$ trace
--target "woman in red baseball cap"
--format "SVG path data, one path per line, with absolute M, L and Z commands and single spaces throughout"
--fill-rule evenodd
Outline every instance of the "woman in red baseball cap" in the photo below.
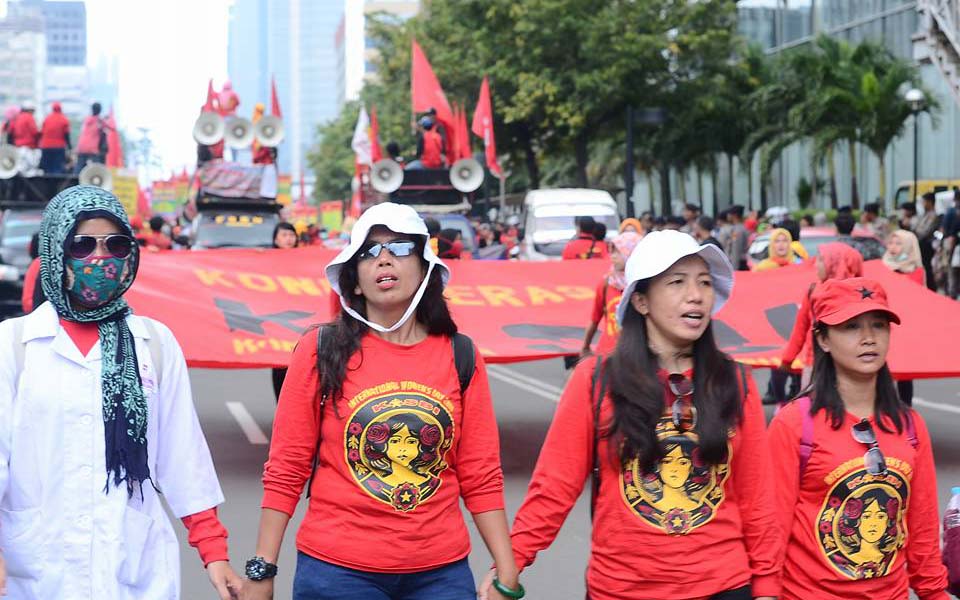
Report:
M 825 281 L 811 294 L 815 356 L 811 383 L 803 395 L 783 408 L 770 425 L 769 440 L 777 500 L 776 506 L 786 544 L 781 600 L 869 598 L 876 600 L 905 600 L 912 589 L 921 600 L 946 600 L 946 572 L 940 554 L 935 470 L 929 434 L 922 418 L 900 400 L 886 362 L 892 323 L 900 324 L 899 316 L 889 307 L 884 289 L 867 277 Z

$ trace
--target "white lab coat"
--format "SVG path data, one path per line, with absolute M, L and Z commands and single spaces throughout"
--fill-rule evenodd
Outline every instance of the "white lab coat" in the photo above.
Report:
M 104 428 L 101 398 L 101 351 L 99 341 L 84 358 L 63 328 L 53 307 L 48 301 L 23 318 L 24 364 L 17 386 L 12 321 L 0 322 L 0 550 L 6 563 L 8 597 L 17 600 L 177 600 L 180 586 L 178 542 L 155 489 L 148 482 L 143 485 L 143 501 L 137 492 L 129 499 L 125 483 L 104 492 L 106 481 Z M 147 341 L 151 337 L 142 317 L 130 315 L 126 320 L 135 339 L 140 371 L 149 407 L 147 445 L 150 474 L 177 518 L 197 513 L 223 503 L 223 496 L 193 404 L 187 370 L 182 351 L 169 329 L 154 321 L 154 330 L 162 339 L 162 375 L 158 383 Z

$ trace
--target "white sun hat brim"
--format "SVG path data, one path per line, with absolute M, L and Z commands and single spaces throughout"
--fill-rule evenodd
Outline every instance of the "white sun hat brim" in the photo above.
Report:
M 698 255 L 706 262 L 713 284 L 715 296 L 712 314 L 716 314 L 728 300 L 733 291 L 734 279 L 734 269 L 726 254 L 719 248 L 712 244 L 700 245 L 691 235 L 675 230 L 666 230 L 648 233 L 636 246 L 627 261 L 625 268 L 626 285 L 616 313 L 618 323 L 622 324 L 626 310 L 638 282 L 655 277 L 666 271 L 678 261 L 688 256 Z
M 429 264 L 441 269 L 443 285 L 446 286 L 450 278 L 450 270 L 434 253 L 429 242 L 429 234 L 424 221 L 411 206 L 385 202 L 367 209 L 356 222 L 351 231 L 350 242 L 325 268 L 326 276 L 332 289 L 343 299 L 343 293 L 339 285 L 339 278 L 343 265 L 350 261 L 360 250 L 367 238 L 371 229 L 376 226 L 383 226 L 396 233 L 401 234 L 421 236 L 424 238 L 423 257 Z

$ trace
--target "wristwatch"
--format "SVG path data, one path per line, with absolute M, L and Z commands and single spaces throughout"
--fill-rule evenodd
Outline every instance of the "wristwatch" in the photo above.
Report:
M 248 579 L 255 581 L 261 581 L 265 579 L 269 579 L 275 577 L 277 573 L 277 565 L 269 563 L 262 557 L 255 556 L 246 562 L 245 569 L 245 573 Z

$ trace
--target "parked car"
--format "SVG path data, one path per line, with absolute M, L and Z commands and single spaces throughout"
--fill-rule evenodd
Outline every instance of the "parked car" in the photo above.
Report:
M 32 261 L 29 252 L 30 241 L 34 234 L 39 231 L 44 206 L 32 203 L 27 205 L 14 204 L 0 212 L 0 319 L 21 314 L 21 297 L 23 286 L 23 279 L 27 269 Z
M 809 227 L 801 229 L 800 241 L 812 259 L 817 255 L 817 248 L 825 243 L 841 241 L 835 229 L 831 227 Z M 878 238 L 871 233 L 855 227 L 851 237 L 856 238 L 856 245 L 850 244 L 861 253 L 866 261 L 881 258 L 885 251 L 885 246 Z M 768 257 L 769 233 L 765 233 L 755 237 L 748 250 L 748 265 L 751 267 Z
M 527 260 L 544 260 L 559 259 L 566 244 L 577 235 L 576 217 L 590 216 L 607 227 L 607 240 L 611 239 L 618 234 L 619 220 L 616 203 L 610 194 L 603 190 L 567 188 L 563 189 L 539 189 L 528 192 L 524 200 L 524 237 L 521 243 L 520 258 Z

